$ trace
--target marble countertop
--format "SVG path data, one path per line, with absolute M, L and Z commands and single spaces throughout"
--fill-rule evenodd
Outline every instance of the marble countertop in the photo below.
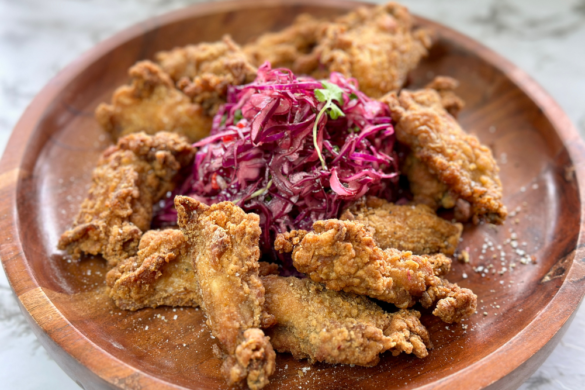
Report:
M 12 129 L 28 104 L 44 85 L 62 68 L 92 46 L 122 29 L 144 19 L 196 2 L 191 0 L 0 0 L 0 154 L 4 149 Z M 488 0 L 482 1 L 456 0 L 400 0 L 415 13 L 447 25 L 468 35 L 497 51 L 530 74 L 556 99 L 579 129 L 581 136 L 585 134 L 585 0 Z M 69 378 L 48 355 L 36 339 L 20 312 L 3 270 L 0 270 L 0 382 L 5 389 L 78 389 L 77 384 Z M 521 386 L 521 390 L 583 389 L 585 382 L 585 307 L 582 306 L 559 345 L 538 371 Z

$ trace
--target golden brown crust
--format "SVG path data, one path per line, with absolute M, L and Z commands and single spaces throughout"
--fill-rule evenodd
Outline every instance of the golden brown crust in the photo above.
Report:
M 296 359 L 308 358 L 311 363 L 322 362 L 333 364 L 354 364 L 362 366 L 375 366 L 379 361 L 379 354 L 389 350 L 395 357 L 402 352 L 423 358 L 428 355 L 427 349 L 432 347 L 427 330 L 419 321 L 420 315 L 417 311 L 401 310 L 396 313 L 387 313 L 374 303 L 361 296 L 328 290 L 318 284 L 307 279 L 287 278 L 270 275 L 262 278 L 266 289 L 266 309 L 276 317 L 277 325 L 267 330 L 275 349 L 280 352 L 291 352 Z
M 392 94 L 385 96 L 382 100 L 389 104 L 393 119 L 397 122 L 396 135 L 400 142 L 410 147 L 414 156 L 427 167 L 429 173 L 437 177 L 440 182 L 446 185 L 451 194 L 470 203 L 475 222 L 483 219 L 491 223 L 502 224 L 508 212 L 502 202 L 502 186 L 498 175 L 499 169 L 489 148 L 481 144 L 477 138 L 464 132 L 458 123 L 444 108 L 439 93 L 431 88 L 417 91 L 402 91 L 399 96 Z M 417 194 L 415 188 L 411 188 L 416 198 Z
M 432 254 L 440 252 L 448 256 L 452 256 L 457 247 L 463 227 L 459 222 L 455 224 L 438 217 L 432 209 L 425 205 L 396 205 L 375 197 L 368 196 L 363 202 L 358 202 L 341 215 L 340 219 L 360 222 L 368 228 L 373 229 L 373 238 L 381 249 L 393 248 L 403 251 L 410 251 L 415 254 Z
M 176 88 L 172 79 L 157 65 L 149 61 L 142 61 L 130 68 L 129 73 L 133 83 L 118 88 L 113 95 L 111 104 L 101 103 L 96 110 L 95 115 L 98 122 L 115 140 L 128 134 L 139 132 L 154 134 L 161 131 L 174 132 L 185 136 L 192 142 L 207 136 L 211 128 L 211 118 L 204 111 L 200 104 L 194 104 L 189 97 Z
M 186 249 L 186 239 L 181 231 L 169 229 L 161 231 L 154 230 L 146 232 L 142 237 L 137 255 L 122 262 L 108 272 L 106 279 L 108 288 L 107 293 L 121 309 L 134 311 L 144 307 L 171 306 L 198 306 L 199 299 L 198 295 L 199 291 L 192 263 Z
M 272 33 L 264 33 L 256 40 L 244 46 L 243 50 L 246 55 L 254 65 L 259 66 L 268 60 L 274 68 L 282 67 L 295 70 L 295 62 L 304 55 L 309 54 L 317 43 L 319 32 L 323 29 L 327 22 L 317 19 L 310 15 L 306 14 L 302 14 L 296 18 L 292 25 L 280 31 Z
M 191 163 L 194 151 L 190 144 L 183 138 L 175 134 L 162 132 L 152 137 L 142 133 L 132 134 L 120 139 L 117 145 L 109 148 L 104 152 L 93 172 L 92 185 L 71 228 L 62 235 L 58 244 L 59 249 L 68 251 L 75 258 L 79 258 L 81 253 L 102 254 L 110 266 L 115 266 L 119 261 L 135 255 L 141 235 L 150 227 L 153 204 L 174 188 L 176 175 L 181 168 Z
M 231 85 L 239 85 L 252 82 L 256 78 L 257 69 L 248 60 L 242 50 L 229 36 L 225 36 L 222 41 L 211 43 L 204 43 L 177 48 L 170 51 L 157 53 L 156 58 L 161 67 L 166 71 L 184 93 L 191 98 L 192 102 L 202 106 L 206 115 L 212 117 L 217 111 L 220 105 L 226 102 L 227 88 Z
M 266 34 L 254 42 L 245 46 L 244 50 L 251 60 L 259 65 L 266 60 L 270 61 L 274 67 L 287 67 L 299 74 L 308 74 L 318 79 L 328 77 L 330 72 L 338 72 L 347 77 L 353 77 L 357 79 L 361 90 L 369 96 L 376 98 L 403 85 L 409 72 L 416 67 L 421 58 L 427 55 L 427 51 L 431 44 L 430 33 L 423 29 L 414 30 L 412 17 L 406 8 L 395 3 L 369 8 L 363 7 L 331 21 L 320 21 L 308 16 L 301 17 L 291 26 L 278 33 Z
M 264 262 L 265 261 L 261 261 L 260 263 L 259 261 L 259 276 L 276 275 L 280 274 L 279 273 L 279 267 L 277 264 Z
M 453 78 L 445 76 L 438 76 L 425 86 L 426 89 L 433 89 L 437 91 L 441 98 L 441 104 L 449 114 L 456 118 L 461 109 L 466 105 L 460 97 L 455 94 L 454 90 L 459 86 L 459 82 Z
M 298 245 L 294 245 L 292 257 L 293 264 L 298 271 L 305 273 L 315 282 L 322 283 L 329 289 L 354 293 L 364 295 L 394 304 L 400 308 L 406 308 L 416 304 L 416 298 L 421 296 L 429 287 L 439 283 L 433 266 L 444 268 L 443 263 L 451 261 L 440 253 L 432 257 L 440 257 L 445 260 L 431 262 L 428 255 L 420 256 L 390 248 L 385 250 L 379 248 L 370 234 L 361 223 L 348 221 L 328 220 L 315 222 L 313 226 L 314 231 L 306 234 Z
M 475 313 L 477 305 L 477 296 L 471 290 L 460 287 L 456 284 L 451 283 L 442 278 L 440 285 L 430 287 L 422 296 L 421 303 L 426 309 L 436 303 L 436 307 L 433 312 L 434 315 L 440 318 L 447 323 L 459 322 Z
M 281 253 L 289 253 L 293 251 L 294 246 L 299 245 L 304 237 L 308 232 L 304 230 L 294 230 L 294 231 L 278 234 L 275 240 L 274 245 L 275 250 Z
M 401 168 L 402 173 L 407 177 L 411 191 L 413 195 L 413 202 L 417 204 L 423 204 L 435 210 L 441 207 L 448 209 L 454 208 L 458 197 L 450 191 L 447 185 L 439 180 L 437 176 L 430 172 L 426 164 L 415 157 L 413 153 L 409 153 L 406 158 Z
M 275 356 L 268 338 L 264 336 L 259 328 L 273 323 L 273 318 L 264 311 L 265 291 L 258 274 L 259 270 L 258 260 L 260 255 L 259 244 L 260 233 L 259 218 L 256 214 L 248 214 L 231 202 L 224 202 L 207 206 L 189 197 L 177 196 L 174 201 L 178 214 L 178 222 L 189 243 L 189 251 L 193 262 L 200 291 L 200 303 L 207 316 L 207 323 L 219 343 L 226 358 L 221 369 L 230 384 L 236 384 L 246 379 L 250 389 L 260 389 L 268 383 L 268 377 L 273 373 Z

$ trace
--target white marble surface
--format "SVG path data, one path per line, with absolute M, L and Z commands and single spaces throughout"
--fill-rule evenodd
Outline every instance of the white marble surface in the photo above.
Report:
M 0 154 L 4 149 L 13 127 L 32 98 L 60 69 L 100 41 L 133 23 L 197 1 L 176 0 L 0 0 Z M 585 136 L 585 0 L 401 0 L 414 12 L 452 27 L 482 42 L 503 55 L 533 76 L 560 104 Z M 52 360 L 38 342 L 21 315 L 4 273 L 0 270 L 0 387 L 4 389 L 74 389 L 79 388 Z M 522 386 L 521 390 L 585 389 L 585 305 L 580 310 L 560 344 L 539 370 Z

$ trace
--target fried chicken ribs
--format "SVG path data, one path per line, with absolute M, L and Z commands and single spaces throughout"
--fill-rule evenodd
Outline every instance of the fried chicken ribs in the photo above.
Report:
M 218 340 L 225 358 L 221 369 L 230 385 L 240 383 L 245 380 L 251 389 L 260 389 L 266 385 L 275 368 L 275 353 L 268 339 L 260 328 L 272 325 L 275 319 L 264 310 L 265 291 L 259 276 L 259 240 L 261 232 L 258 215 L 248 214 L 231 202 L 224 202 L 207 206 L 189 197 L 177 196 L 174 201 L 178 214 L 178 223 L 188 241 L 189 255 L 193 262 L 196 278 L 200 291 L 200 304 L 207 317 L 207 323 L 212 333 Z
M 428 255 L 414 255 L 410 252 L 390 248 L 381 250 L 363 224 L 357 222 L 334 220 L 316 221 L 313 226 L 313 232 L 297 231 L 277 236 L 274 249 L 284 252 L 292 250 L 292 259 L 294 267 L 300 272 L 307 274 L 311 280 L 325 285 L 328 289 L 364 295 L 393 304 L 399 308 L 407 308 L 413 306 L 430 289 L 444 283 L 440 277 L 450 270 L 451 260 L 442 254 Z M 454 309 L 459 313 L 475 312 L 476 297 L 470 290 L 460 289 L 455 294 L 467 294 L 473 299 L 457 300 L 459 304 Z M 428 307 L 447 297 L 440 294 L 427 294 L 429 303 Z M 441 319 L 448 321 L 452 318 L 461 319 L 467 315 L 456 316 L 450 314 Z M 442 315 L 443 311 L 436 312 Z
M 188 255 L 186 239 L 180 230 L 168 229 L 166 230 L 151 230 L 145 233 L 141 238 L 137 255 L 127 259 L 108 272 L 106 279 L 108 294 L 120 309 L 134 311 L 144 307 L 173 306 L 188 306 L 195 307 L 199 305 L 199 288 L 191 259 Z
M 227 88 L 231 85 L 239 85 L 253 81 L 257 70 L 247 59 L 239 46 L 227 36 L 222 41 L 187 46 L 156 54 L 157 63 L 142 61 L 130 68 L 129 74 L 132 79 L 131 85 L 121 86 L 114 92 L 111 104 L 100 104 L 96 110 L 95 115 L 98 122 L 115 140 L 125 135 L 141 131 L 151 134 L 161 131 L 173 132 L 184 135 L 192 142 L 196 141 L 208 135 L 211 128 L 212 119 L 221 104 L 225 103 Z
M 463 201 L 469 204 L 469 213 L 462 212 L 461 214 L 470 214 L 476 223 L 482 220 L 496 224 L 502 224 L 508 214 L 502 200 L 502 186 L 499 177 L 499 169 L 490 149 L 480 143 L 476 136 L 467 134 L 452 115 L 448 111 L 449 103 L 453 98 L 446 97 L 447 87 L 441 93 L 434 89 L 426 88 L 418 91 L 402 90 L 399 95 L 392 93 L 381 99 L 389 105 L 393 118 L 396 122 L 396 135 L 399 142 L 409 147 L 412 153 L 403 169 L 411 184 L 411 189 L 416 203 L 425 203 L 434 208 L 440 207 L 452 208 Z
M 277 325 L 267 330 L 274 348 L 280 352 L 290 352 L 297 359 L 308 358 L 310 363 L 323 362 L 334 364 L 354 364 L 367 367 L 376 365 L 379 361 L 379 354 L 389 351 L 395 356 L 403 352 L 423 358 L 428 355 L 427 349 L 432 347 L 427 330 L 419 321 L 420 313 L 412 310 L 401 310 L 395 313 L 387 313 L 374 303 L 362 296 L 329 290 L 310 280 L 270 275 L 262 278 L 266 291 L 266 310 L 276 317 Z
M 392 2 L 385 5 L 369 8 L 363 7 L 331 21 L 321 20 L 305 15 L 299 17 L 293 25 L 279 32 L 266 34 L 257 40 L 244 46 L 244 51 L 257 66 L 267 60 L 271 61 L 273 67 L 286 67 L 299 74 L 306 74 L 318 79 L 328 77 L 330 72 L 338 72 L 347 77 L 354 77 L 358 82 L 361 90 L 373 98 L 378 98 L 390 91 L 396 90 L 403 86 L 410 71 L 415 68 L 431 46 L 431 35 L 426 29 L 413 29 L 413 19 L 405 7 Z
M 109 148 L 103 153 L 92 175 L 92 184 L 71 229 L 61 235 L 58 245 L 59 249 L 66 250 L 76 259 L 83 253 L 96 255 L 101 254 L 108 262 L 108 266 L 114 266 L 120 261 L 136 254 L 141 236 L 150 228 L 154 203 L 159 201 L 167 192 L 173 190 L 180 169 L 191 163 L 194 153 L 192 146 L 182 137 L 176 134 L 162 132 L 153 136 L 137 133 L 121 138 L 116 145 Z
M 177 133 L 185 136 L 192 142 L 208 135 L 212 120 L 204 111 L 203 107 L 199 104 L 193 103 L 189 97 L 175 87 L 174 82 L 161 67 L 149 61 L 142 61 L 130 68 L 129 74 L 132 79 L 131 85 L 121 86 L 114 92 L 111 104 L 100 103 L 95 112 L 96 119 L 101 126 L 115 140 L 132 133 L 143 132 L 151 135 L 163 131 Z
M 432 209 L 425 205 L 396 205 L 379 198 L 369 196 L 348 209 L 341 215 L 340 220 L 358 221 L 373 230 L 373 237 L 377 245 L 382 249 L 394 248 L 403 251 L 409 251 L 416 255 L 442 253 L 448 256 L 453 256 L 459 241 L 463 227 L 460 223 L 452 223 L 437 216 Z
M 258 69 L 250 63 L 241 48 L 229 36 L 225 36 L 221 41 L 175 48 L 173 50 L 156 53 L 156 60 L 163 70 L 167 72 L 181 90 L 196 104 L 201 106 L 208 117 L 215 115 L 220 105 L 226 102 L 227 88 L 232 85 L 240 85 L 254 81 Z

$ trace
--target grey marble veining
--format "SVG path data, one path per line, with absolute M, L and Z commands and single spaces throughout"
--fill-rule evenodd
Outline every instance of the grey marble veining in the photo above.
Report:
M 36 93 L 62 68 L 92 46 L 122 29 L 142 20 L 198 1 L 180 0 L 0 0 L 0 154 L 3 150 L 14 125 Z M 443 23 L 472 37 L 498 52 L 526 71 L 542 85 L 559 103 L 585 136 L 585 0 L 401 0 L 415 13 Z M 0 272 L 0 387 L 7 389 L 74 389 L 79 388 L 51 359 L 35 338 L 20 312 L 3 271 Z M 572 390 L 585 388 L 585 307 L 582 307 L 559 345 L 539 370 L 522 386 L 521 390 Z

